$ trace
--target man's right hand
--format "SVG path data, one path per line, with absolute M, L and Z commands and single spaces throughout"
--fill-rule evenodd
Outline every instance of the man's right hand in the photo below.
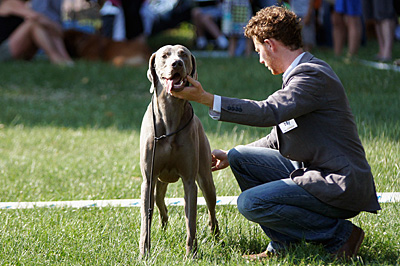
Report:
M 184 99 L 190 101 L 194 101 L 207 106 L 211 109 L 213 107 L 214 95 L 205 91 L 202 86 L 200 82 L 196 80 L 189 75 L 187 77 L 188 82 L 193 85 L 191 86 L 186 87 L 181 91 L 176 91 L 172 90 L 171 95 L 177 98 Z
M 229 166 L 228 158 L 227 155 L 228 151 L 226 151 L 217 149 L 212 151 L 212 171 L 220 170 L 225 168 Z

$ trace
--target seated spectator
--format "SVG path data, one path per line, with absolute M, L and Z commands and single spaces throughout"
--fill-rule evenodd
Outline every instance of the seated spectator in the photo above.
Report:
M 62 28 L 57 24 L 52 21 L 45 16 L 33 10 L 26 5 L 25 1 L 17 0 L 0 0 L 0 61 L 16 59 L 29 60 L 33 58 L 39 48 L 43 49 L 52 63 L 62 65 L 72 65 L 73 62 L 66 50 L 62 40 Z
M 217 48 L 224 50 L 228 48 L 229 42 L 226 37 L 222 33 L 218 24 L 217 24 L 222 18 L 222 6 L 220 1 L 217 1 L 218 3 L 210 5 L 196 7 L 192 9 L 192 21 L 196 28 L 196 47 L 199 49 L 205 49 L 208 44 L 208 40 L 206 34 L 210 34 L 215 40 Z
M 62 11 L 63 0 L 31 0 L 31 6 L 33 10 L 44 15 L 48 18 L 55 22 L 56 22 L 60 25 L 62 25 Z

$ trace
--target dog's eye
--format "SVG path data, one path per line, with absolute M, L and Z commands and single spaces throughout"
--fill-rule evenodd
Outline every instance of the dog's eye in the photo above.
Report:
M 186 58 L 187 56 L 188 55 L 184 52 L 180 52 L 178 55 L 181 57 L 182 57 Z
M 163 59 L 167 59 L 168 57 L 168 55 L 167 54 L 163 54 L 162 57 Z

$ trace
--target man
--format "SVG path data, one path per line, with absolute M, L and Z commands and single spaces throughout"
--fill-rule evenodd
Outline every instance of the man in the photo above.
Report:
M 243 100 L 212 95 L 204 90 L 199 82 L 188 77 L 188 81 L 193 85 L 179 92 L 172 92 L 173 96 L 201 103 L 212 108 L 210 114 L 220 120 L 254 126 L 268 127 L 273 126 L 271 133 L 265 137 L 248 145 L 235 147 L 229 151 L 213 150 L 213 170 L 222 169 L 230 165 L 242 191 L 237 203 L 239 211 L 248 219 L 260 224 L 264 231 L 271 240 L 266 251 L 260 254 L 245 256 L 249 258 L 263 258 L 280 252 L 290 245 L 302 240 L 323 245 L 328 252 L 341 257 L 348 258 L 356 255 L 364 238 L 364 231 L 347 220 L 355 216 L 361 211 L 375 212 L 380 209 L 377 199 L 373 177 L 357 132 L 356 125 L 342 84 L 330 66 L 302 49 L 301 27 L 298 19 L 294 13 L 282 7 L 268 7 L 261 10 L 250 20 L 245 29 L 246 37 L 252 38 L 256 50 L 259 54 L 260 60 L 274 75 L 283 74 L 283 87 L 263 101 Z

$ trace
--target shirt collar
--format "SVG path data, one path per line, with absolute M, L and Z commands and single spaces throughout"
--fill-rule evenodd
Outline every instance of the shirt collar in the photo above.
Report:
M 302 53 L 297 57 L 296 58 L 291 64 L 288 68 L 283 74 L 282 78 L 285 79 L 290 73 L 299 63 L 301 59 L 305 53 L 304 51 L 303 53 Z

